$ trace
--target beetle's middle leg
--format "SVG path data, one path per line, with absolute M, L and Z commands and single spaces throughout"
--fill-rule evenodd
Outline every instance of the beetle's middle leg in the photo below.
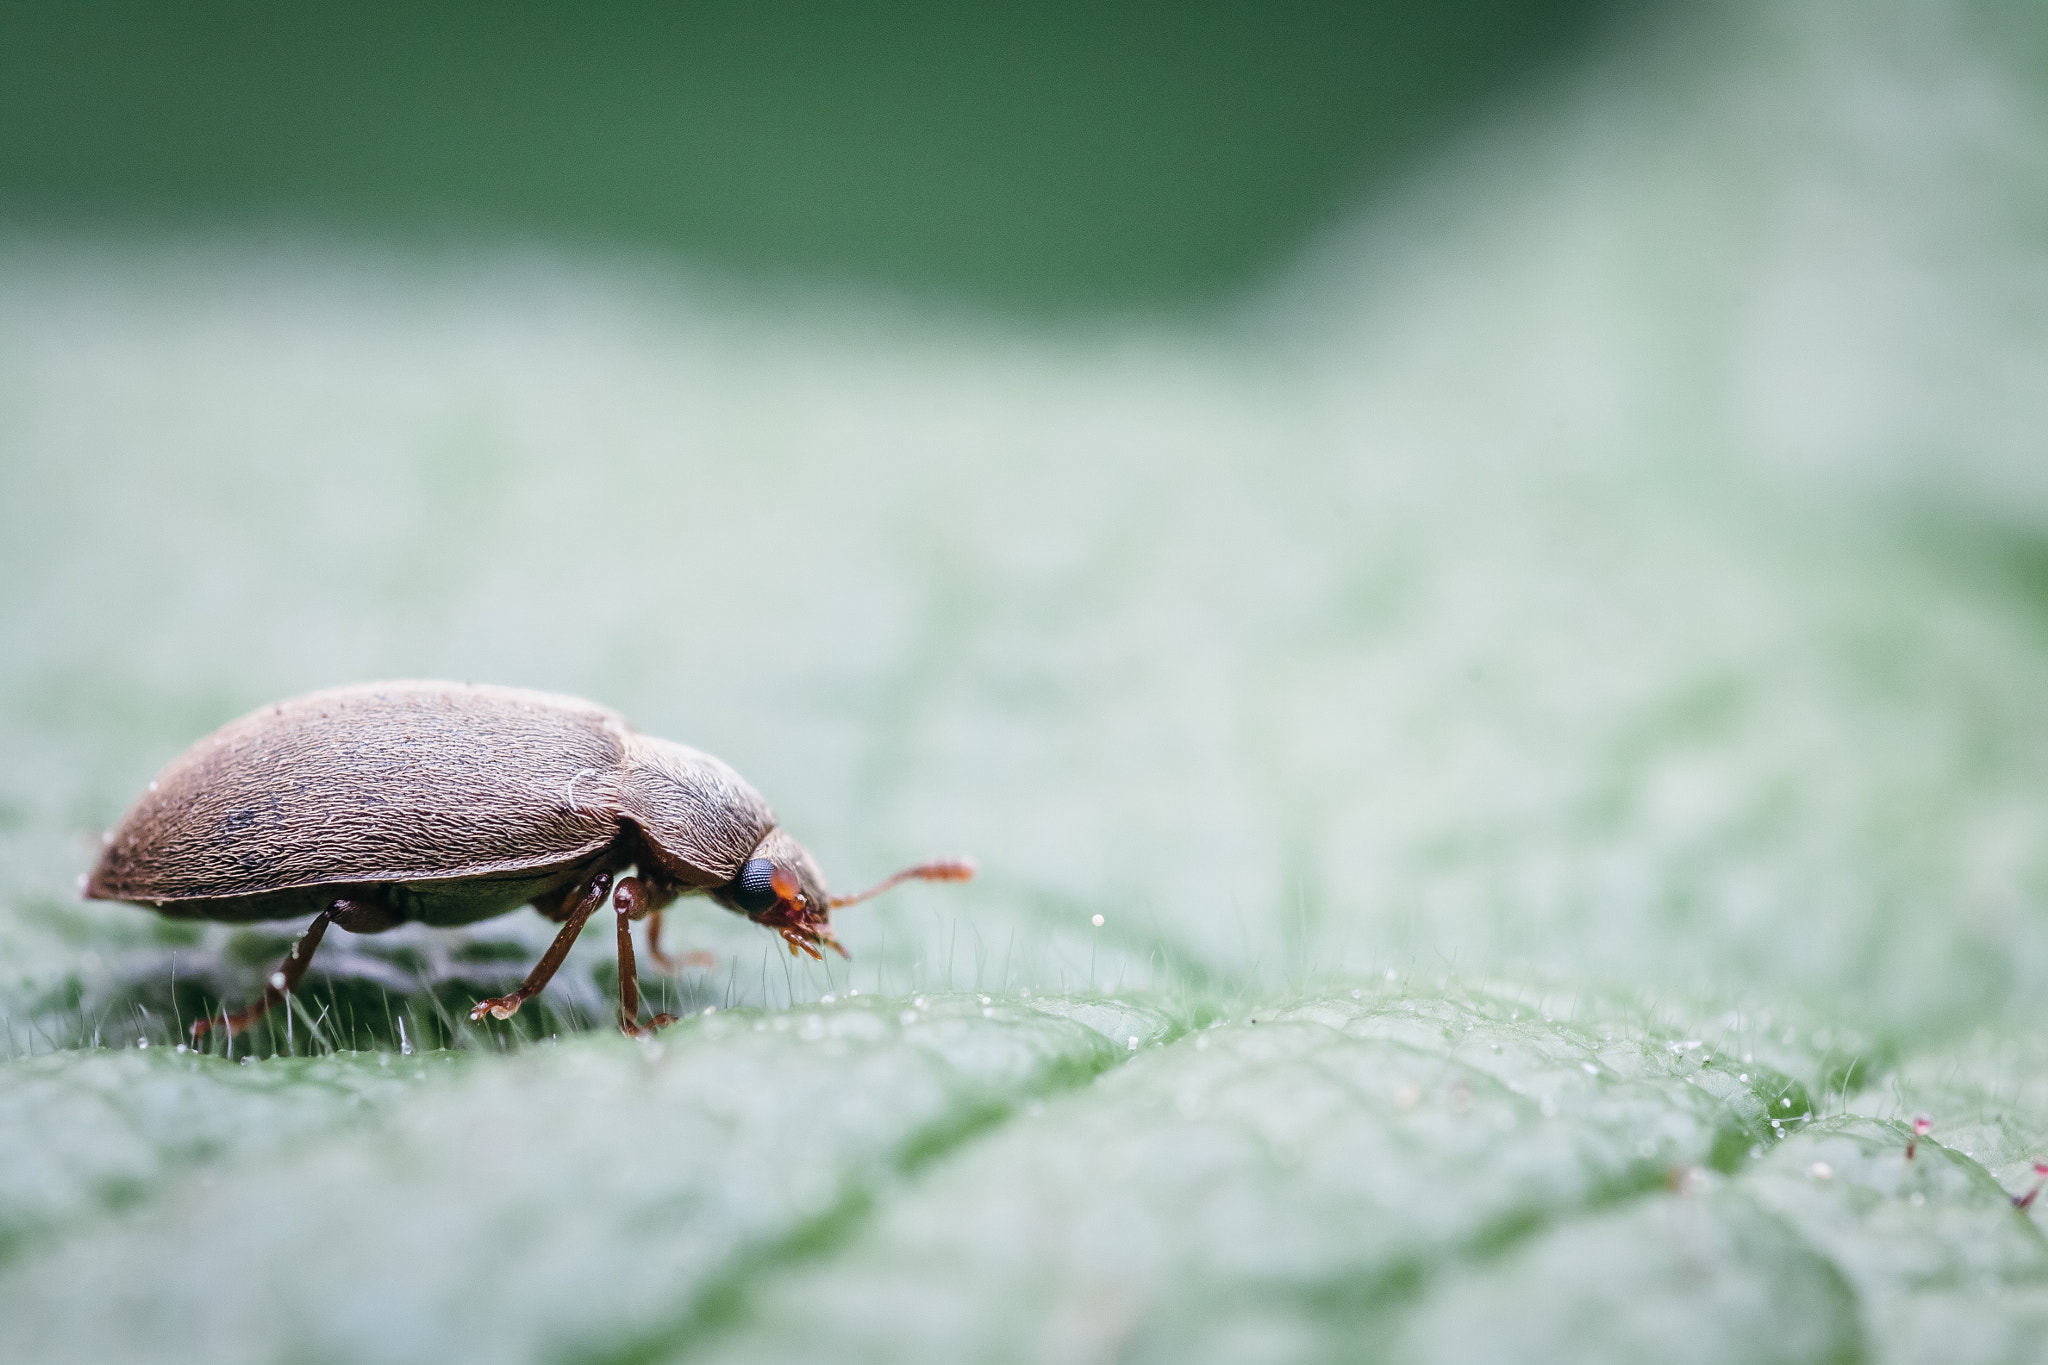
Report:
M 573 879 L 558 889 L 534 900 L 533 908 L 545 918 L 559 924 L 565 924 L 570 920 L 586 887 L 585 883 L 580 879 Z
M 612 877 L 611 871 L 600 871 L 591 878 L 554 940 L 521 986 L 509 996 L 480 1000 L 471 1010 L 470 1017 L 473 1022 L 481 1020 L 487 1014 L 501 1020 L 510 1019 L 525 1001 L 543 990 L 560 966 L 587 921 L 611 891 Z
M 265 991 L 257 1002 L 218 1021 L 208 1016 L 197 1020 L 189 1027 L 192 1041 L 196 1046 L 219 1021 L 232 1037 L 241 1033 L 248 1025 L 286 998 L 302 978 L 330 923 L 354 933 L 375 933 L 394 927 L 401 919 L 388 907 L 370 902 L 336 898 L 328 908 L 318 913 L 276 970 L 270 975 Z

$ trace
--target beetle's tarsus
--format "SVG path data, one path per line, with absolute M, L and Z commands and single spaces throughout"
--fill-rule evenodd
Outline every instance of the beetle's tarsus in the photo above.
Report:
M 487 1014 L 500 1020 L 507 1020 L 515 1015 L 523 1003 L 523 998 L 516 995 L 489 999 L 478 1002 L 469 1013 L 472 1022 L 481 1021 Z
M 678 1017 L 671 1014 L 661 1013 L 656 1015 L 644 1025 L 636 1023 L 628 1024 L 622 1020 L 621 1029 L 627 1036 L 638 1038 L 651 1037 L 660 1029 L 677 1022 Z

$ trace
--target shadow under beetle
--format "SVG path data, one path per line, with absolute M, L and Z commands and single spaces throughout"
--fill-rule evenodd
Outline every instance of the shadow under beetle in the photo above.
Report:
M 85 897 L 136 902 L 172 917 L 240 923 L 314 916 L 255 1004 L 191 1026 L 195 1042 L 217 1023 L 236 1033 L 286 997 L 303 975 L 329 923 L 354 933 L 377 933 L 407 922 L 452 928 L 531 905 L 563 927 L 522 985 L 510 995 L 478 1001 L 470 1017 L 507 1019 L 549 982 L 587 921 L 608 898 L 616 912 L 621 1029 L 644 1034 L 629 922 L 647 918 L 649 956 L 670 966 L 659 945 L 661 911 L 681 895 L 698 893 L 781 934 L 793 955 L 829 946 L 846 955 L 829 927 L 829 913 L 911 879 L 963 881 L 975 873 L 969 859 L 938 859 L 907 868 L 860 895 L 832 897 L 810 853 L 778 826 L 764 799 L 727 764 L 696 749 L 631 732 L 618 714 L 580 699 L 506 687 L 430 682 L 396 682 L 336 688 L 268 706 L 200 740 L 163 770 L 111 834 L 84 886 Z

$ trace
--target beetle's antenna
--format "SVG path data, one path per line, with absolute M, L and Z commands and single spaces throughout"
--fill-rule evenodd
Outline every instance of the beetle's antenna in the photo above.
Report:
M 829 908 L 839 908 L 852 905 L 874 897 L 907 880 L 949 881 L 967 881 L 976 875 L 977 865 L 971 857 L 961 856 L 931 860 L 902 870 L 859 894 L 830 897 Z

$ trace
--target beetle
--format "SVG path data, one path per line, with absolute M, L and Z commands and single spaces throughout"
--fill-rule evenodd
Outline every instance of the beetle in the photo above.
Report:
M 234 1035 L 286 997 L 303 975 L 329 924 L 368 935 L 413 922 L 439 927 L 467 925 L 530 905 L 563 927 L 520 987 L 510 995 L 477 1001 L 469 1017 L 507 1019 L 549 982 L 588 920 L 608 898 L 616 912 L 621 1029 L 635 1036 L 674 1020 L 659 1014 L 643 1028 L 629 923 L 645 918 L 650 956 L 669 966 L 659 947 L 660 913 L 681 895 L 700 894 L 779 933 L 791 952 L 819 958 L 821 944 L 847 955 L 830 928 L 829 914 L 911 879 L 960 882 L 975 874 L 970 858 L 941 858 L 914 865 L 857 895 L 831 897 L 814 858 L 777 823 L 765 800 L 726 763 L 694 748 L 633 732 L 618 713 L 578 698 L 502 686 L 406 681 L 340 687 L 265 706 L 198 741 L 163 770 L 111 833 L 81 891 L 86 898 L 135 902 L 174 918 L 243 923 L 313 917 L 256 1002 L 238 1012 L 192 1024 L 195 1044 L 218 1022 Z

